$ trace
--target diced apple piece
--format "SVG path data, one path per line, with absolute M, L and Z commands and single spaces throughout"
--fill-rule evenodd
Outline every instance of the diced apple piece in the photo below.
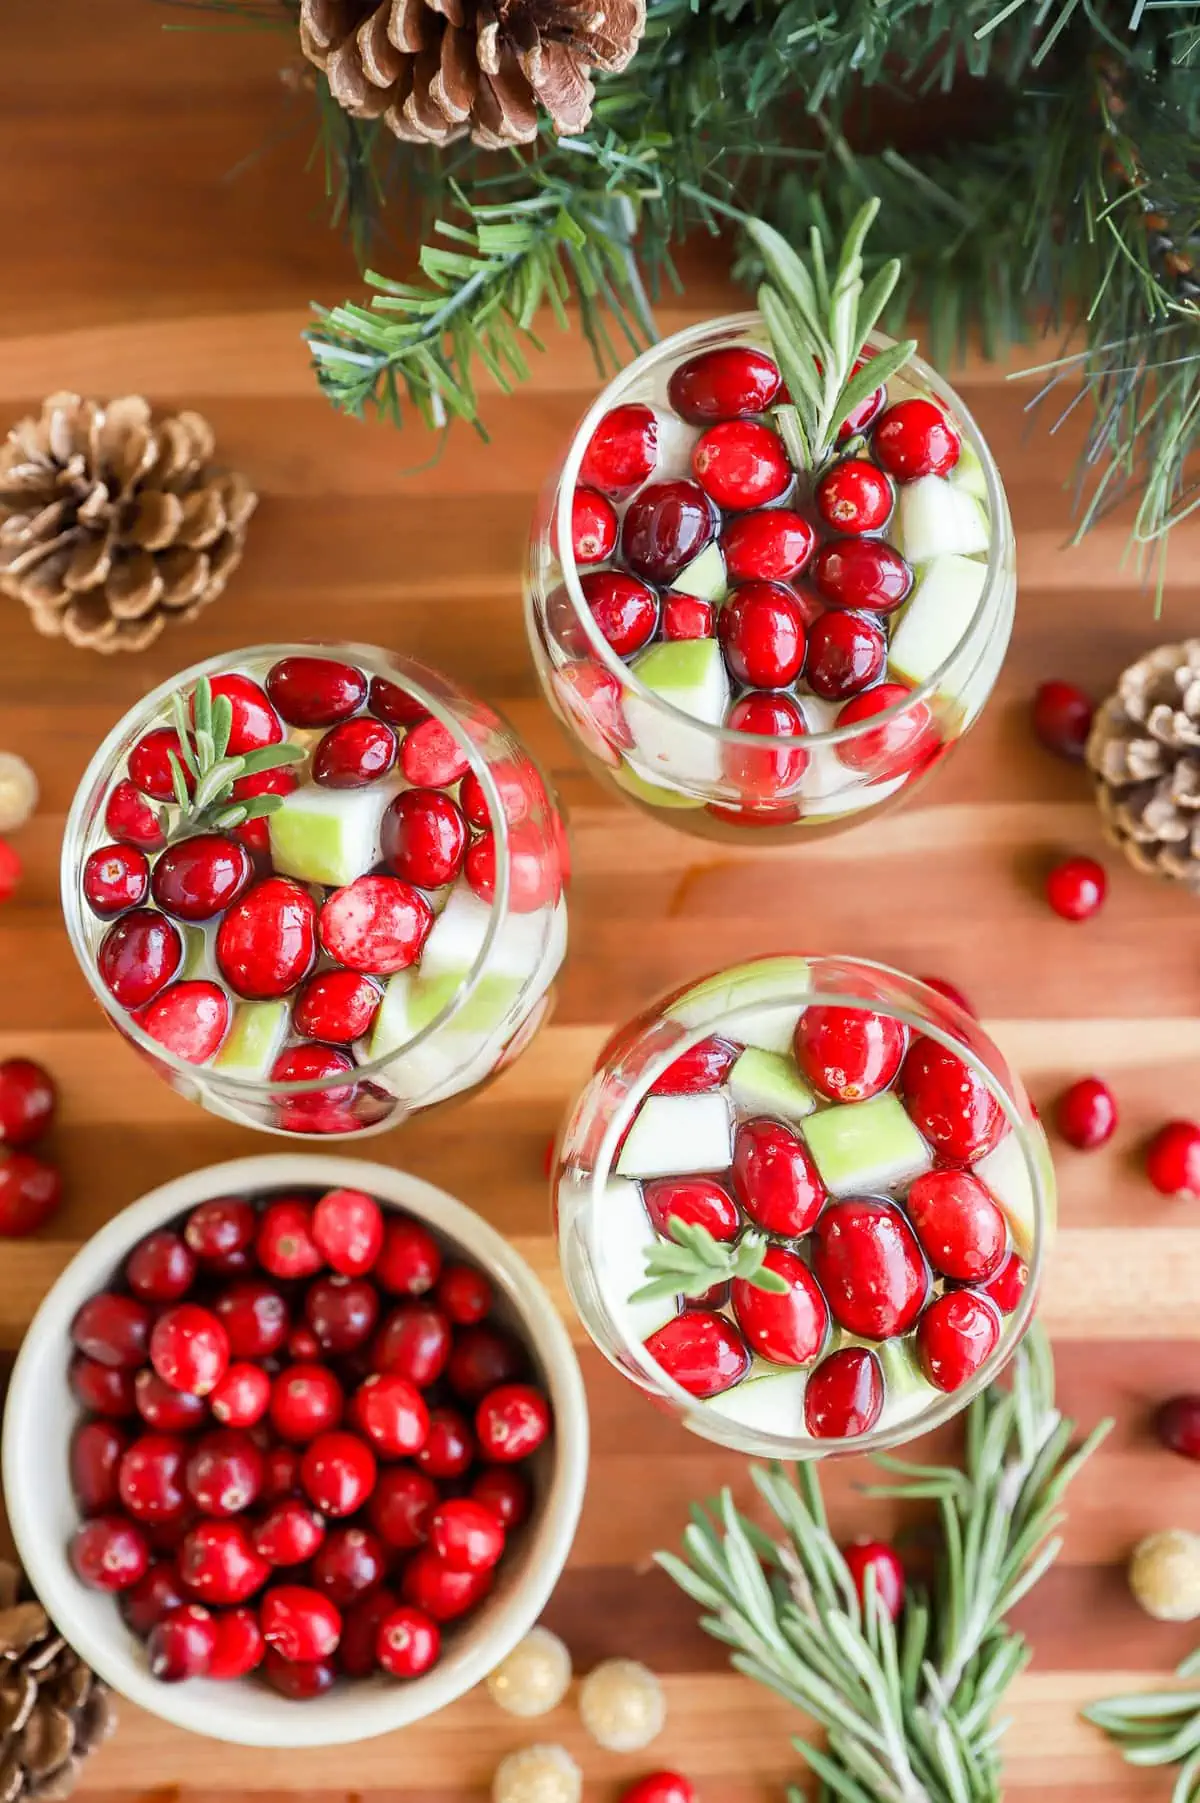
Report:
M 988 574 L 986 564 L 955 554 L 938 556 L 918 570 L 914 589 L 893 633 L 888 655 L 890 670 L 914 686 L 920 684 L 949 662 L 966 635 L 986 584 Z
M 964 440 L 961 446 L 959 458 L 949 476 L 951 483 L 986 503 L 988 493 L 986 476 L 982 463 L 971 445 Z
M 640 774 L 623 761 L 611 774 L 613 781 L 626 792 L 656 808 L 679 809 L 702 809 L 706 804 L 702 798 L 685 794 L 669 785 L 659 782 L 653 782 Z
M 719 544 L 714 540 L 673 579 L 670 585 L 671 590 L 716 603 L 723 600 L 728 590 L 725 561 Z
M 884 1379 L 884 1406 L 880 1425 L 888 1428 L 915 1416 L 942 1394 L 929 1384 L 915 1361 L 910 1340 L 892 1340 L 872 1344 L 872 1349 L 880 1360 Z
M 790 955 L 782 955 L 753 961 L 724 970 L 695 984 L 667 1008 L 666 1012 L 690 1028 L 721 1024 L 737 1010 L 750 1010 L 761 1004 L 769 1004 L 782 993 L 794 994 L 809 989 L 810 975 L 807 959 Z M 779 1030 L 776 1026 L 775 1042 L 763 1046 L 761 1040 L 745 1041 L 766 1050 L 787 1049 L 778 1043 Z M 798 1009 L 793 1012 L 792 1027 L 798 1015 Z
M 751 1114 L 768 1114 L 788 1120 L 800 1120 L 813 1112 L 817 1100 L 799 1074 L 793 1058 L 788 1054 L 766 1051 L 752 1045 L 735 1061 L 729 1076 L 729 1088 L 734 1101 Z
M 806 1437 L 804 1414 L 804 1395 L 808 1374 L 805 1370 L 791 1369 L 749 1376 L 736 1386 L 706 1401 L 706 1408 L 735 1424 L 747 1429 L 794 1440 Z
M 970 555 L 985 552 L 990 544 L 987 517 L 977 498 L 966 489 L 952 485 L 946 478 L 928 474 L 900 487 L 897 512 L 899 545 L 908 562 L 917 565 L 948 554 Z
M 780 1055 L 791 1052 L 796 1025 L 802 1009 L 793 1002 L 781 1000 L 754 1008 L 734 1011 L 726 1019 L 723 1029 L 729 1038 L 744 1045 Z
M 183 956 L 176 980 L 205 979 L 215 979 L 219 976 L 209 936 L 203 924 L 177 923 L 177 927 L 183 938 Z
M 826 1188 L 835 1196 L 886 1191 L 932 1167 L 931 1152 L 894 1093 L 886 1093 L 865 1101 L 831 1107 L 807 1117 L 800 1129 Z
M 658 705 L 632 693 L 625 697 L 625 717 L 635 745 L 628 761 L 652 780 L 672 778 L 694 788 L 715 782 L 720 776 L 720 746 L 716 737 L 699 732 L 678 713 L 714 728 L 723 723 L 731 692 L 721 649 L 715 638 L 657 643 L 639 656 L 632 667 L 635 675 L 664 705 Z
M 272 1001 L 244 1001 L 237 1004 L 227 1037 L 213 1061 L 213 1068 L 234 1078 L 263 1079 L 267 1077 L 284 1043 L 289 1026 L 289 1005 L 285 1000 Z
M 475 965 L 483 950 L 493 915 L 492 905 L 475 896 L 465 881 L 459 880 L 433 924 L 422 952 L 420 967 L 422 976 L 457 975 L 461 981 Z M 503 920 L 487 955 L 489 973 L 522 978 L 530 977 L 539 965 L 548 933 L 555 933 L 558 910 L 552 918 L 547 908 L 526 914 L 510 914 Z
M 395 783 L 373 785 L 357 790 L 330 790 L 309 783 L 282 797 L 282 806 L 267 818 L 272 861 L 276 872 L 303 881 L 343 887 L 369 871 L 381 858 L 380 832 L 383 815 L 398 789 Z
M 597 1200 L 596 1263 L 597 1281 L 601 1299 L 613 1320 L 629 1338 L 639 1344 L 679 1312 L 675 1298 L 670 1296 L 653 1301 L 630 1301 L 633 1294 L 647 1282 L 646 1259 L 652 1248 L 661 1242 L 647 1214 L 638 1184 L 624 1179 L 610 1178 Z
M 1015 1248 L 1025 1260 L 1031 1257 L 1036 1235 L 1036 1224 L 1034 1191 L 1026 1158 L 1016 1134 L 1009 1130 L 995 1148 L 972 1166 L 972 1171 L 988 1189 L 1008 1221 Z M 1054 1170 L 1045 1141 L 1037 1142 L 1035 1155 L 1048 1204 L 1046 1227 L 1048 1232 L 1053 1229 L 1056 1213 L 1056 1187 Z
M 622 1176 L 641 1179 L 661 1176 L 723 1170 L 731 1164 L 733 1144 L 733 1126 L 726 1098 L 719 1092 L 690 1096 L 648 1096 L 642 1103 L 634 1119 L 617 1162 L 617 1171 Z

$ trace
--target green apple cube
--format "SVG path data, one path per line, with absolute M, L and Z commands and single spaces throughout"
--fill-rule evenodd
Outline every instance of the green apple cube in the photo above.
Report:
M 889 1092 L 862 1102 L 834 1106 L 809 1116 L 800 1127 L 823 1182 L 833 1196 L 881 1192 L 912 1179 L 933 1165 L 930 1150 L 895 1095 Z
M 717 728 L 723 723 L 730 696 L 729 682 L 719 642 L 712 638 L 657 643 L 644 652 L 632 666 L 635 676 L 666 705 L 660 706 L 632 693 L 624 698 L 625 717 L 637 751 L 629 760 L 643 774 L 676 778 L 695 788 L 718 781 L 720 774 L 720 745 L 715 737 L 697 732 L 690 720 Z
M 693 451 L 701 434 L 699 428 L 690 425 L 675 414 L 672 408 L 659 406 L 654 409 L 656 426 L 655 461 L 649 480 L 655 482 L 683 479 L 694 480 L 691 464 Z
M 986 1187 L 1006 1217 L 1017 1252 L 1025 1259 L 1031 1258 L 1036 1237 L 1036 1220 L 1034 1191 L 1026 1158 L 1017 1136 L 1010 1129 L 996 1147 L 972 1166 L 972 1172 Z M 1055 1176 L 1048 1149 L 1043 1141 L 1037 1145 L 1035 1154 L 1044 1191 L 1048 1201 L 1046 1228 L 1052 1231 L 1056 1212 L 1056 1191 Z
M 910 564 L 921 564 L 947 554 L 969 555 L 987 552 L 990 536 L 985 512 L 974 494 L 936 475 L 927 475 L 900 487 L 897 508 L 899 547 Z
M 622 1331 L 638 1344 L 678 1313 L 676 1299 L 670 1295 L 654 1301 L 630 1301 L 634 1293 L 647 1282 L 646 1256 L 661 1241 L 648 1216 L 638 1184 L 622 1178 L 609 1178 L 595 1205 L 597 1210 L 596 1255 L 597 1288 L 606 1311 Z
M 726 1016 L 738 1009 L 748 1010 L 759 1004 L 769 1004 L 782 993 L 805 992 L 811 984 L 808 961 L 795 955 L 781 955 L 753 961 L 724 970 L 691 986 L 678 1000 L 668 1005 L 666 1013 L 690 1027 L 710 1026 L 724 1022 Z M 767 1045 L 766 1050 L 784 1049 L 776 1045 Z
M 804 1395 L 808 1375 L 806 1370 L 789 1369 L 749 1376 L 736 1386 L 708 1400 L 704 1406 L 728 1421 L 746 1429 L 793 1439 L 806 1437 L 804 1414 Z
M 729 1076 L 729 1090 L 736 1104 L 751 1114 L 768 1114 L 788 1120 L 801 1120 L 816 1108 L 816 1097 L 800 1076 L 792 1056 L 751 1046 L 735 1061 Z
M 893 1340 L 871 1345 L 880 1361 L 884 1377 L 885 1397 L 882 1425 L 889 1427 L 917 1415 L 935 1398 L 941 1394 L 927 1380 L 917 1364 L 911 1340 Z
M 622 763 L 618 767 L 610 771 L 611 779 L 626 792 L 656 808 L 679 809 L 701 809 L 706 805 L 702 797 L 688 795 L 670 785 L 660 782 L 654 782 L 642 776 L 626 763 Z
M 987 502 L 987 478 L 981 461 L 970 444 L 964 440 L 961 446 L 959 459 L 948 476 L 952 484 L 973 495 L 982 502 Z
M 472 893 L 464 879 L 459 881 L 435 920 L 421 953 L 420 968 L 424 976 L 455 975 L 461 982 L 479 960 L 493 919 L 493 907 Z M 511 913 L 503 920 L 487 955 L 489 972 L 526 979 L 532 976 L 540 963 L 548 935 L 556 932 L 554 920 L 548 920 L 546 909 L 526 914 Z
M 211 979 L 217 975 L 215 960 L 209 936 L 203 925 L 180 922 L 177 926 L 183 940 L 183 955 L 176 980 Z
M 231 1026 L 221 1048 L 213 1060 L 213 1068 L 233 1077 L 262 1079 L 267 1077 L 284 1044 L 289 1024 L 289 1007 L 286 1001 L 239 1002 L 234 1010 Z
M 726 1098 L 720 1092 L 691 1096 L 649 1096 L 641 1103 L 620 1153 L 616 1168 L 621 1176 L 640 1179 L 724 1170 L 731 1164 L 733 1145 L 733 1125 Z
M 913 592 L 894 630 L 888 655 L 891 672 L 915 686 L 925 681 L 950 660 L 965 637 L 987 582 L 987 565 L 954 553 L 938 556 L 918 569 Z
M 670 584 L 671 590 L 716 603 L 724 599 L 728 589 L 725 561 L 719 544 L 714 540 L 677 575 Z
M 723 1030 L 729 1038 L 746 1046 L 781 1055 L 791 1052 L 796 1026 L 803 1009 L 791 1000 L 765 1004 L 758 1007 L 732 1012 L 724 1022 Z
M 277 872 L 302 881 L 343 887 L 369 871 L 381 857 L 380 833 L 383 814 L 399 789 L 394 785 L 374 785 L 358 790 L 329 790 L 307 783 L 282 798 L 282 806 L 267 818 L 272 861 Z

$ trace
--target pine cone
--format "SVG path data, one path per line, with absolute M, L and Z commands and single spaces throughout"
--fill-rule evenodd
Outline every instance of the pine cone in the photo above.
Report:
M 0 1558 L 0 1803 L 57 1803 L 71 1794 L 84 1759 L 114 1729 L 116 1718 L 109 1689 L 54 1629 L 42 1605 L 34 1599 L 18 1566 Z
M 1200 891 L 1200 638 L 1156 648 L 1125 670 L 1113 695 L 1096 711 L 1087 747 L 1087 761 L 1096 778 L 1097 799 L 1107 835 L 1139 870 L 1182 881 Z
M 541 107 L 559 133 L 577 133 L 589 123 L 594 93 L 589 71 L 618 72 L 633 58 L 645 26 L 645 0 L 300 0 L 300 41 L 303 52 L 326 76 L 332 97 L 353 118 L 380 118 L 398 138 L 417 143 L 444 144 L 467 134 L 487 150 L 534 141 Z
M 214 438 L 208 423 L 194 411 L 153 418 L 147 400 L 128 395 L 104 404 L 62 392 L 45 399 L 40 416 L 19 421 L 0 448 L 0 588 L 26 603 L 39 632 L 103 652 L 142 650 L 154 641 L 171 617 L 188 621 L 221 592 L 242 554 L 245 530 L 257 499 L 243 476 L 210 467 Z

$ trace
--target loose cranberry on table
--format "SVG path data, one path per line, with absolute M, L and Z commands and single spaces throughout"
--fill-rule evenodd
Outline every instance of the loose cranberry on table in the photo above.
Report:
M 705 493 L 722 508 L 738 511 L 761 507 L 780 497 L 792 483 L 794 473 L 781 438 L 771 429 L 754 420 L 739 419 L 720 422 L 703 433 L 692 451 L 692 471 Z
M 317 908 L 307 888 L 289 878 L 272 876 L 253 886 L 228 909 L 218 927 L 215 944 L 217 963 L 227 983 L 240 996 L 254 1001 L 284 998 L 307 975 L 316 957 Z
M 863 1435 L 874 1426 L 882 1411 L 884 1399 L 884 1381 L 879 1361 L 871 1351 L 858 1347 L 847 1347 L 831 1354 L 812 1371 L 804 1391 L 805 1426 L 810 1435 L 819 1439 L 842 1439 Z
M 21 1238 L 36 1231 L 56 1214 L 61 1198 L 61 1178 L 57 1169 L 41 1158 L 29 1152 L 15 1151 L 0 1159 L 0 1238 Z
M 731 1178 L 734 1194 L 753 1222 L 767 1233 L 791 1238 L 807 1232 L 818 1218 L 827 1196 L 808 1150 L 793 1129 L 778 1121 L 762 1118 L 743 1123 L 736 1133 Z
M 413 1678 L 421 1675 L 436 1663 L 440 1649 L 440 1632 L 435 1621 L 419 1609 L 403 1606 L 390 1610 L 379 1623 L 374 1650 L 377 1664 L 392 1677 Z
M 651 484 L 631 502 L 622 521 L 621 546 L 625 561 L 633 571 L 647 581 L 665 587 L 700 553 L 716 534 L 716 513 L 707 495 L 697 482 L 682 479 Z
M 169 1309 L 159 1316 L 150 1335 L 149 1349 L 151 1362 L 160 1377 L 175 1388 L 200 1396 L 207 1396 L 221 1379 L 229 1361 L 229 1341 L 222 1323 L 214 1313 L 198 1305 L 184 1302 Z
M 903 1565 L 892 1547 L 885 1542 L 860 1540 L 841 1548 L 842 1555 L 861 1602 L 865 1604 L 868 1571 L 872 1574 L 875 1593 L 886 1615 L 895 1623 L 904 1605 L 906 1582 Z
M 967 1170 L 938 1169 L 915 1178 L 904 1205 L 922 1249 L 935 1269 L 948 1278 L 978 1284 L 995 1275 L 1006 1257 L 1008 1233 L 1004 1216 L 984 1185 Z
M 588 571 L 580 580 L 583 597 L 602 636 L 621 658 L 630 657 L 650 641 L 654 634 L 659 618 L 659 603 L 655 590 L 637 577 L 618 570 Z
M 1035 693 L 1032 708 L 1032 721 L 1035 734 L 1044 747 L 1059 756 L 1075 762 L 1083 758 L 1093 718 L 1094 707 L 1090 697 L 1076 685 L 1060 680 L 1051 680 L 1041 683 Z
M 882 674 L 886 660 L 886 636 L 877 621 L 861 613 L 831 608 L 822 613 L 809 627 L 805 679 L 814 693 L 826 700 L 845 700 L 870 687 Z
M 333 725 L 357 712 L 367 697 L 367 680 L 361 671 L 347 663 L 322 657 L 299 655 L 281 659 L 268 671 L 265 681 L 266 694 L 276 710 L 289 725 L 308 729 Z
M 1200 1460 L 1200 1396 L 1193 1394 L 1180 1394 L 1162 1403 L 1154 1416 L 1155 1431 L 1163 1446 L 1187 1459 Z
M 812 1268 L 836 1321 L 849 1332 L 876 1341 L 908 1332 L 920 1314 L 929 1293 L 929 1276 L 916 1238 L 904 1214 L 892 1203 L 873 1198 L 854 1198 L 830 1203 L 817 1220 L 812 1242 Z
M 917 1356 L 922 1370 L 930 1383 L 947 1392 L 953 1392 L 973 1377 L 994 1350 L 999 1340 L 1000 1322 L 996 1310 L 986 1298 L 969 1290 L 947 1292 L 932 1302 L 921 1317 L 917 1327 Z
M 1115 1130 L 1118 1117 L 1115 1099 L 1107 1085 L 1100 1078 L 1088 1077 L 1074 1082 L 1058 1099 L 1055 1110 L 1056 1124 L 1061 1135 L 1070 1145 L 1082 1150 L 1095 1149 L 1108 1141 Z
M 657 422 L 653 409 L 643 403 L 629 403 L 610 410 L 598 424 L 584 454 L 579 479 L 616 501 L 624 500 L 652 474 L 657 460 Z
M 1151 1139 L 1145 1150 L 1145 1171 L 1152 1184 L 1162 1195 L 1193 1199 L 1200 1198 L 1200 1125 L 1186 1120 L 1177 1120 L 1166 1123 Z
M 718 627 L 720 640 L 728 667 L 738 682 L 758 689 L 785 688 L 796 679 L 805 661 L 806 637 L 802 613 L 791 591 L 777 583 L 749 582 L 734 589 L 720 612 Z
M 101 918 L 114 917 L 145 902 L 150 886 L 150 865 L 144 851 L 133 845 L 114 843 L 96 848 L 85 860 L 82 876 L 83 894 L 92 912 Z
M 828 527 L 845 535 L 858 535 L 879 531 L 887 522 L 894 504 L 894 491 L 887 475 L 865 458 L 849 458 L 832 465 L 818 480 L 814 496 L 818 513 Z
M 808 1084 L 828 1099 L 843 1103 L 861 1102 L 880 1093 L 892 1083 L 900 1067 L 907 1045 L 907 1028 L 895 1018 L 864 1009 L 813 1005 L 806 1006 L 797 1021 L 793 1041 L 794 1057 Z
M 1048 904 L 1061 918 L 1075 922 L 1090 918 L 1099 910 L 1106 896 L 1107 880 L 1103 867 L 1093 858 L 1076 857 L 1065 860 L 1051 868 L 1046 876 L 1045 891 Z
M 21 881 L 23 868 L 20 856 L 6 840 L 0 839 L 0 903 L 8 901 L 15 893 Z
M 775 362 L 763 352 L 748 346 L 723 346 L 700 352 L 679 364 L 669 376 L 668 399 L 674 411 L 691 425 L 703 425 L 762 413 L 777 399 L 781 388 L 781 376 Z
M 696 1793 L 690 1781 L 680 1773 L 668 1770 L 663 1770 L 650 1773 L 624 1788 L 617 1803 L 696 1803 Z
M 913 397 L 901 401 L 887 409 L 875 426 L 872 437 L 872 449 L 881 466 L 902 483 L 928 475 L 947 476 L 958 462 L 962 443 L 960 431 L 939 405 L 923 397 Z
M 805 1366 L 814 1361 L 825 1343 L 829 1329 L 829 1311 L 818 1284 L 799 1254 L 784 1247 L 771 1245 L 765 1253 L 762 1267 L 786 1281 L 786 1294 L 765 1291 L 747 1280 L 735 1279 L 730 1289 L 734 1316 L 751 1352 L 780 1365 Z
M 343 722 L 329 729 L 314 749 L 311 760 L 312 780 L 322 788 L 337 790 L 359 789 L 381 779 L 391 770 L 397 759 L 398 745 L 395 731 L 383 722 L 365 716 Z
M 981 1076 L 960 1057 L 929 1037 L 919 1035 L 913 1042 L 902 1067 L 900 1083 L 909 1113 L 921 1133 L 945 1159 L 969 1165 L 998 1145 L 1008 1126 L 1001 1104 Z

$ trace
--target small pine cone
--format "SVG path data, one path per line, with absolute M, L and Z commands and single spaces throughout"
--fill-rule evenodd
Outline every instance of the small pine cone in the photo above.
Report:
M 1138 870 L 1181 881 L 1200 892 L 1200 638 L 1155 648 L 1123 672 L 1115 691 L 1096 711 L 1085 755 L 1096 781 L 1096 796 L 1106 833 Z
M 58 1633 L 15 1564 L 0 1559 L 0 1803 L 57 1803 L 72 1793 L 84 1760 L 111 1732 L 117 1721 L 109 1690 Z
M 645 0 L 300 0 L 300 43 L 305 56 L 325 74 L 332 97 L 353 118 L 380 118 L 399 139 L 442 145 L 467 134 L 486 150 L 533 142 L 543 110 L 558 133 L 579 133 L 590 120 L 594 92 L 590 72 L 620 72 L 634 56 L 645 26 Z
M 257 499 L 243 476 L 212 467 L 213 433 L 205 419 L 191 411 L 154 418 L 145 398 L 125 395 L 106 404 L 60 392 L 46 398 L 39 417 L 20 420 L 0 447 L 0 589 L 26 603 L 37 630 L 101 652 L 138 651 L 153 643 L 171 618 L 190 620 L 220 593 L 241 558 L 247 524 Z

